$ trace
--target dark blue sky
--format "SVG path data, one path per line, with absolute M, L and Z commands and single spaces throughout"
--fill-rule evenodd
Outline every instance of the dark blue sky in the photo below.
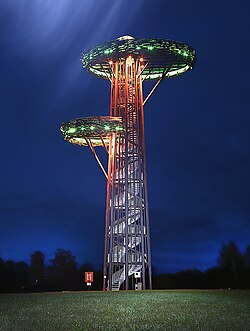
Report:
M 38 249 L 45 253 L 47 261 L 52 258 L 57 248 L 70 249 L 80 262 L 90 262 L 97 265 L 102 263 L 104 235 L 105 199 L 105 179 L 89 150 L 63 142 L 59 129 L 60 123 L 77 117 L 109 114 L 109 82 L 96 78 L 81 68 L 80 57 L 83 50 L 126 34 L 139 38 L 156 37 L 176 40 L 190 44 L 197 51 L 197 62 L 194 69 L 183 75 L 163 82 L 145 107 L 148 182 L 151 224 L 152 262 L 157 271 L 171 272 L 187 268 L 199 268 L 203 270 L 214 265 L 221 245 L 232 238 L 242 251 L 250 241 L 250 132 L 250 115 L 249 111 L 250 77 L 249 55 L 250 51 L 249 24 L 250 4 L 246 1 L 189 1 L 139 0 L 133 1 L 81 0 L 0 0 L 0 83 L 1 143 L 0 218 L 0 256 L 5 260 L 9 259 L 29 261 L 30 254 Z M 147 91 L 151 83 L 145 83 Z

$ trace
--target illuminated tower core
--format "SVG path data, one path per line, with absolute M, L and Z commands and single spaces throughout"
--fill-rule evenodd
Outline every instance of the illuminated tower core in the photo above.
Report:
M 99 46 L 83 54 L 82 61 L 83 67 L 98 76 L 110 80 L 111 86 L 110 117 L 101 117 L 76 119 L 62 125 L 61 129 L 65 139 L 76 144 L 89 146 L 107 178 L 106 217 L 103 290 L 113 290 L 142 288 L 140 289 L 152 288 L 149 221 L 145 157 L 144 124 L 144 105 L 162 80 L 182 74 L 192 67 L 194 60 L 194 50 L 187 45 L 173 41 L 161 39 L 135 39 L 129 36 L 123 36 L 112 42 Z M 108 151 L 108 172 L 101 163 L 95 150 L 95 146 L 102 146 Z M 147 97 L 143 100 L 142 85 L 143 80 L 158 80 Z

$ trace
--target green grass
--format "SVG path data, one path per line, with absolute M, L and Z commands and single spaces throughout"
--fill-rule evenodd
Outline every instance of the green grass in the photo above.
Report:
M 0 330 L 16 331 L 21 330 L 29 331 L 58 330 L 127 330 L 193 330 L 250 330 L 250 291 L 225 290 L 221 291 L 210 290 L 206 291 L 188 290 L 164 290 L 166 291 L 94 292 L 75 292 L 32 294 L 18 294 L 0 295 Z

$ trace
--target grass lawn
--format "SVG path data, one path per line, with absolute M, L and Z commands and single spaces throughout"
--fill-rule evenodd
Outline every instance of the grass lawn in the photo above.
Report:
M 23 330 L 27 331 L 58 330 L 143 330 L 238 330 L 250 330 L 250 291 L 220 290 L 163 290 L 161 291 L 80 292 L 49 293 L 35 294 L 6 294 L 0 295 L 0 330 Z

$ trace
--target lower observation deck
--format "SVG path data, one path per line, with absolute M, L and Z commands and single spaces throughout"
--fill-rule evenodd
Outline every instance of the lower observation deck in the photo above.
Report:
M 64 139 L 70 143 L 82 146 L 89 146 L 89 142 L 94 146 L 99 146 L 108 145 L 110 138 L 113 133 L 123 134 L 124 130 L 121 117 L 99 116 L 94 117 L 77 118 L 62 124 L 60 128 Z

